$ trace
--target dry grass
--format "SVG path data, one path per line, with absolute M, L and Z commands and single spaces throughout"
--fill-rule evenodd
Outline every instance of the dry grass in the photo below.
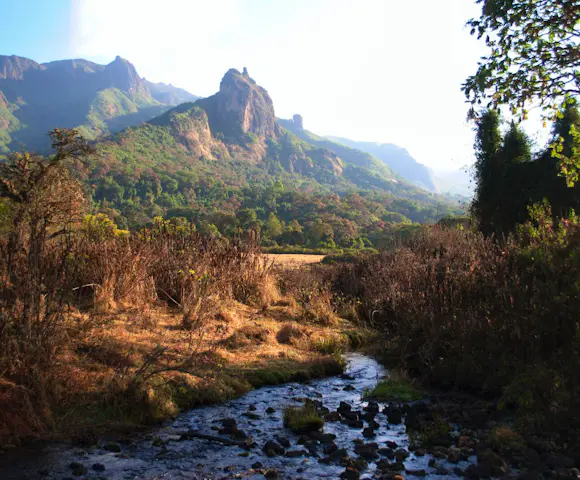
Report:
M 53 368 L 54 393 L 58 398 L 58 405 L 51 410 L 52 425 L 47 425 L 44 417 L 31 422 L 34 403 L 25 389 L 12 384 L 0 384 L 0 405 L 9 405 L 0 416 L 0 437 L 4 441 L 50 435 L 67 436 L 109 429 L 117 425 L 138 424 L 173 416 L 181 409 L 225 399 L 244 393 L 253 387 L 298 379 L 305 379 L 337 370 L 336 360 L 315 350 L 305 339 L 311 337 L 320 339 L 334 334 L 334 330 L 320 326 L 302 326 L 295 322 L 282 324 L 275 317 L 281 315 L 297 319 L 303 312 L 282 306 L 272 307 L 270 315 L 259 308 L 232 301 L 227 308 L 218 314 L 196 336 L 181 327 L 182 315 L 167 307 L 153 307 L 144 311 L 132 310 L 108 314 L 94 313 L 77 314 L 69 319 L 66 326 L 70 342 L 55 361 Z M 290 341 L 280 343 L 277 339 L 283 329 L 298 333 Z
M 297 268 L 305 265 L 316 264 L 321 262 L 326 255 L 298 254 L 265 254 L 266 258 L 271 261 L 277 266 L 288 268 Z

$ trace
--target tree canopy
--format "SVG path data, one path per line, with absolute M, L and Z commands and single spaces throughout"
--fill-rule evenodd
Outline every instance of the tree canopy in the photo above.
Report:
M 468 22 L 472 34 L 485 41 L 491 52 L 482 58 L 476 73 L 467 79 L 462 88 L 471 103 L 476 106 L 487 99 L 487 106 L 509 105 L 513 113 L 526 117 L 530 102 L 538 102 L 545 110 L 556 112 L 565 97 L 580 95 L 580 0 L 477 0 L 482 6 L 481 16 Z

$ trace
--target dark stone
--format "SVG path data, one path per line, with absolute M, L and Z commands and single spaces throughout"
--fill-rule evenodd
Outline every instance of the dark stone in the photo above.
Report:
M 368 444 L 359 444 L 355 446 L 354 451 L 362 458 L 366 460 L 374 460 L 378 458 L 377 449 L 378 445 L 375 443 L 370 443 Z
M 357 390 L 352 385 L 348 385 L 343 388 L 344 391 L 352 391 Z
M 376 416 L 376 412 L 365 412 L 365 413 L 361 415 L 361 418 L 366 421 L 369 422 L 370 422 L 374 421 Z
M 256 462 L 251 465 L 251 467 L 252 469 L 257 470 L 262 468 L 265 466 L 260 462 Z
M 268 414 L 272 414 L 276 412 L 275 408 L 269 407 L 264 411 Z
M 355 377 L 349 374 L 344 373 L 340 375 L 340 378 L 346 380 L 355 380 Z
M 392 441 L 387 441 L 386 444 L 389 448 L 393 449 L 397 449 L 398 448 L 398 444 L 396 442 Z
M 121 452 L 121 447 L 118 443 L 112 442 L 108 442 L 102 447 L 106 450 L 110 452 L 118 453 Z
M 248 408 L 248 411 L 256 411 L 257 409 L 258 408 L 254 405 L 250 405 Z
M 69 468 L 74 476 L 81 476 L 87 474 L 88 471 L 86 467 L 82 464 L 78 462 L 73 462 L 69 464 Z
M 373 428 L 369 427 L 363 429 L 362 435 L 366 438 L 372 438 L 375 436 L 375 432 Z
M 221 420 L 221 425 L 222 423 L 223 427 L 237 427 L 237 421 L 233 418 L 225 418 Z
M 343 448 L 341 448 L 335 451 L 330 454 L 330 458 L 335 461 L 336 461 L 349 456 L 348 455 L 347 450 Z
M 377 451 L 380 455 L 385 456 L 391 460 L 395 458 L 394 452 L 393 449 L 386 447 L 384 447 L 377 450 Z
M 342 413 L 342 416 L 347 420 L 352 420 L 350 421 L 359 420 L 359 413 L 355 411 L 346 411 Z
M 351 428 L 360 429 L 362 429 L 364 426 L 362 420 L 355 420 L 343 419 L 342 422 L 343 423 Z
M 366 412 L 377 413 L 379 412 L 379 406 L 377 402 L 372 401 L 368 403 L 369 404 L 362 409 L 366 411 Z
M 246 412 L 241 415 L 248 417 L 246 418 L 248 418 L 252 420 L 258 420 L 262 417 L 259 415 L 254 413 L 248 412 Z
M 403 415 L 403 411 L 398 407 L 394 405 L 389 405 L 385 410 L 384 412 L 387 416 L 388 422 L 392 424 L 401 424 L 402 422 Z
M 341 401 L 337 410 L 338 413 L 344 414 L 344 412 L 350 412 L 352 409 L 351 405 L 345 402 Z
M 268 479 L 275 480 L 282 478 L 277 470 L 273 469 L 270 469 L 264 473 L 264 477 Z
M 334 443 L 330 443 L 332 444 L 325 445 L 323 448 L 323 452 L 325 455 L 329 455 L 338 450 L 338 446 Z
M 351 467 L 347 467 L 345 471 L 341 473 L 340 478 L 342 480 L 359 480 L 360 478 L 360 472 L 357 470 Z
M 96 463 L 92 465 L 91 469 L 98 472 L 102 472 L 105 471 L 105 467 L 103 464 L 99 463 Z
M 400 461 L 404 461 L 405 459 L 409 457 L 410 453 L 406 450 L 401 448 L 402 449 L 397 449 L 394 453 L 395 458 Z
M 285 456 L 290 458 L 294 458 L 304 456 L 308 454 L 308 451 L 301 449 L 297 449 L 299 450 L 290 450 L 285 453 Z
M 277 442 L 273 440 L 268 440 L 265 444 L 262 450 L 266 453 L 266 455 L 271 457 L 272 456 L 281 455 L 285 453 L 285 449 Z
M 323 417 L 325 421 L 330 422 L 335 422 L 340 421 L 341 417 L 339 413 L 337 412 L 330 412 Z
M 309 434 L 309 438 L 312 439 L 319 441 L 320 443 L 327 444 L 332 443 L 336 439 L 336 435 L 334 434 L 328 433 L 324 433 L 320 431 L 314 431 Z
M 286 438 L 276 435 L 275 438 L 277 442 L 281 445 L 286 448 L 289 448 L 291 445 L 290 441 Z
M 415 470 L 411 469 L 405 469 L 405 472 L 410 475 L 422 477 L 427 475 L 426 471 L 423 469 L 419 469 Z

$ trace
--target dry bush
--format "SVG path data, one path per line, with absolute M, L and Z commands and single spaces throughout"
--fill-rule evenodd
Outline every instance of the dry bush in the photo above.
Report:
M 158 255 L 151 244 L 141 241 L 137 237 L 100 239 L 81 238 L 75 254 L 77 265 L 77 275 L 75 279 L 78 304 L 82 306 L 87 296 L 89 305 L 97 312 L 104 313 L 138 305 L 151 305 L 157 298 L 152 273 L 154 268 L 159 261 Z
M 333 300 L 334 296 L 330 288 L 328 268 L 316 269 L 306 266 L 306 267 L 282 270 L 280 273 L 282 292 L 285 298 L 293 298 L 297 304 L 301 306 L 304 312 L 303 317 L 306 321 L 325 326 L 335 325 L 339 322 L 339 318 L 335 312 Z
M 265 343 L 269 340 L 270 334 L 269 330 L 257 324 L 252 325 L 246 325 L 234 332 L 231 336 L 219 343 L 229 349 L 237 349 L 252 345 L 253 346 L 260 344 Z
M 278 343 L 291 345 L 295 346 L 299 346 L 304 340 L 308 335 L 308 331 L 304 327 L 291 323 L 287 323 L 281 327 L 276 336 Z
M 412 372 L 426 374 L 433 380 L 477 389 L 497 392 L 512 381 L 527 365 L 552 364 L 577 388 L 579 359 L 577 338 L 580 300 L 575 287 L 580 279 L 580 265 L 575 234 L 570 230 L 566 241 L 553 239 L 530 248 L 515 240 L 501 245 L 476 233 L 452 229 L 431 228 L 421 236 L 396 250 L 361 260 L 351 267 L 349 292 L 361 301 L 361 314 L 376 328 L 381 330 L 392 354 Z

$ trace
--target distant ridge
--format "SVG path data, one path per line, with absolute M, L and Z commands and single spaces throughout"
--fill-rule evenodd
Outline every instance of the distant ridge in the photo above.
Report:
M 47 132 L 55 127 L 66 128 L 78 128 L 84 136 L 91 139 L 135 125 L 154 117 L 170 107 L 186 101 L 194 101 L 199 98 L 182 89 L 169 85 L 152 83 L 140 77 L 132 63 L 118 56 L 110 64 L 102 65 L 83 59 L 71 59 L 54 61 L 40 64 L 30 59 L 13 55 L 9 56 L 0 55 L 0 154 L 24 146 L 30 149 L 43 151 L 49 147 Z

